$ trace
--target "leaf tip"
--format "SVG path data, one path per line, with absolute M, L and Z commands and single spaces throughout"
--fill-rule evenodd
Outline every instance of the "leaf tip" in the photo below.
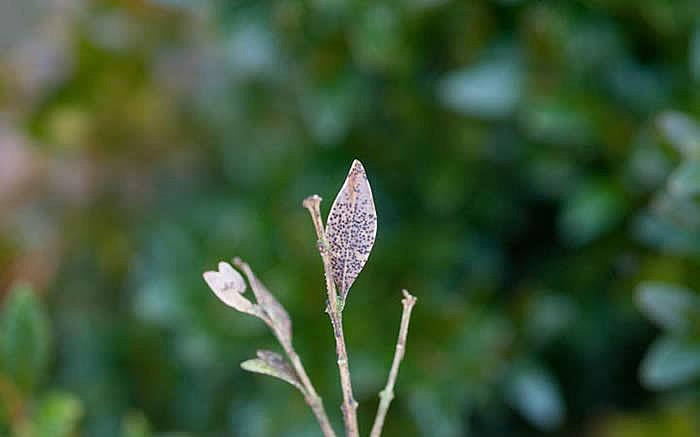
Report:
M 242 369 L 248 371 L 258 373 L 256 372 L 258 361 L 259 363 L 258 359 L 249 359 L 240 363 L 241 370 Z
M 359 160 L 356 159 L 352 161 L 351 167 L 348 176 L 349 178 L 354 177 L 359 175 L 366 179 L 367 177 L 365 169 L 363 165 Z

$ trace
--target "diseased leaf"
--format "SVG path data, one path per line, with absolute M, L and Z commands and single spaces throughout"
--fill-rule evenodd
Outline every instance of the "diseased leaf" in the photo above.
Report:
M 219 299 L 227 305 L 239 311 L 260 317 L 260 311 L 258 307 L 241 295 L 246 289 L 245 281 L 241 275 L 229 264 L 224 262 L 219 262 L 219 271 L 208 271 L 203 274 L 205 280 L 211 289 Z
M 273 325 L 273 328 L 280 339 L 288 344 L 291 344 L 292 332 L 292 322 L 286 310 L 258 279 L 253 272 L 249 265 L 239 258 L 234 258 L 234 264 L 241 269 L 246 276 L 258 303 L 269 317 Z
M 257 353 L 258 358 L 248 360 L 241 363 L 241 367 L 245 370 L 256 373 L 272 376 L 287 382 L 296 387 L 303 392 L 305 392 L 294 370 L 284 359 L 279 353 L 266 350 L 259 350 Z
M 344 301 L 350 288 L 364 266 L 372 249 L 375 239 L 377 227 L 377 217 L 371 189 L 363 165 L 356 159 L 352 165 L 348 175 L 331 208 L 326 225 L 326 237 L 330 248 L 332 277 L 339 288 L 339 297 Z

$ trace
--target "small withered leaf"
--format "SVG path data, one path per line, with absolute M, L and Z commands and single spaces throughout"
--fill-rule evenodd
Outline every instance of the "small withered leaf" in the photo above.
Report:
M 287 382 L 296 387 L 303 393 L 304 389 L 292 367 L 287 363 L 281 355 L 275 352 L 266 350 L 257 350 L 257 358 L 244 361 L 240 366 L 245 370 L 256 373 L 272 376 Z
M 377 217 L 371 189 L 363 165 L 356 159 L 352 165 L 348 175 L 332 206 L 326 225 L 326 238 L 329 245 L 331 260 L 331 272 L 334 280 L 339 289 L 339 296 L 344 302 L 350 288 L 364 266 L 372 249 L 375 240 L 377 228 Z
M 256 298 L 258 304 L 268 316 L 278 337 L 287 344 L 291 344 L 292 332 L 292 324 L 291 319 L 284 308 L 255 275 L 249 265 L 239 258 L 235 258 L 233 262 L 246 276 Z
M 246 291 L 246 285 L 242 276 L 229 264 L 224 262 L 220 262 L 218 271 L 208 271 L 203 274 L 204 279 L 210 288 L 219 299 L 227 305 L 241 312 L 247 313 L 253 315 L 260 316 L 260 309 L 241 294 Z

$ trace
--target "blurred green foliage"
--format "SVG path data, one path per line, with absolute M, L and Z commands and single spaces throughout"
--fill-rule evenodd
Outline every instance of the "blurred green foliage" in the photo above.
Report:
M 406 287 L 419 297 L 386 436 L 501 436 L 682 437 L 699 435 L 700 319 L 697 306 L 700 278 L 700 13 L 696 0 L 587 0 L 572 2 L 512 0 L 283 1 L 177 0 L 29 1 L 0 3 L 0 290 L 4 291 L 0 319 L 0 434 L 43 436 L 318 436 L 315 421 L 298 393 L 277 381 L 245 373 L 238 365 L 260 348 L 277 349 L 263 324 L 227 309 L 207 290 L 200 273 L 237 254 L 247 260 L 293 316 L 296 346 L 338 430 L 340 397 L 329 324 L 322 311 L 325 294 L 313 229 L 300 203 L 307 194 L 320 193 L 325 214 L 354 157 L 363 161 L 373 186 L 379 219 L 378 242 L 347 303 L 345 325 L 362 430 L 368 430 L 390 362 L 401 310 L 399 289 Z

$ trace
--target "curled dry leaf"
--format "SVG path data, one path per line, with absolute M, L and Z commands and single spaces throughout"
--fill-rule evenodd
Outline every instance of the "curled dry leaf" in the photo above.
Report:
M 208 271 L 203 274 L 205 280 L 211 289 L 219 299 L 227 305 L 241 312 L 259 316 L 259 309 L 241 294 L 246 290 L 246 285 L 242 276 L 229 264 L 225 262 L 220 262 L 218 271 Z
M 258 304 L 268 316 L 272 324 L 273 329 L 282 342 L 291 346 L 292 330 L 292 325 L 291 320 L 286 310 L 258 279 L 253 272 L 249 265 L 239 258 L 235 258 L 233 262 L 246 276 L 256 298 Z
M 257 353 L 258 358 L 248 360 L 241 363 L 241 367 L 245 370 L 256 373 L 272 376 L 287 382 L 297 388 L 304 393 L 304 389 L 297 375 L 293 369 L 284 359 L 280 354 L 266 350 L 259 350 Z
M 344 302 L 350 288 L 364 266 L 372 249 L 375 239 L 377 227 L 377 217 L 371 189 L 363 165 L 356 159 L 352 165 L 348 175 L 333 204 L 327 220 L 326 233 L 326 238 L 329 245 L 331 257 L 331 271 L 334 280 L 339 289 L 340 300 Z

